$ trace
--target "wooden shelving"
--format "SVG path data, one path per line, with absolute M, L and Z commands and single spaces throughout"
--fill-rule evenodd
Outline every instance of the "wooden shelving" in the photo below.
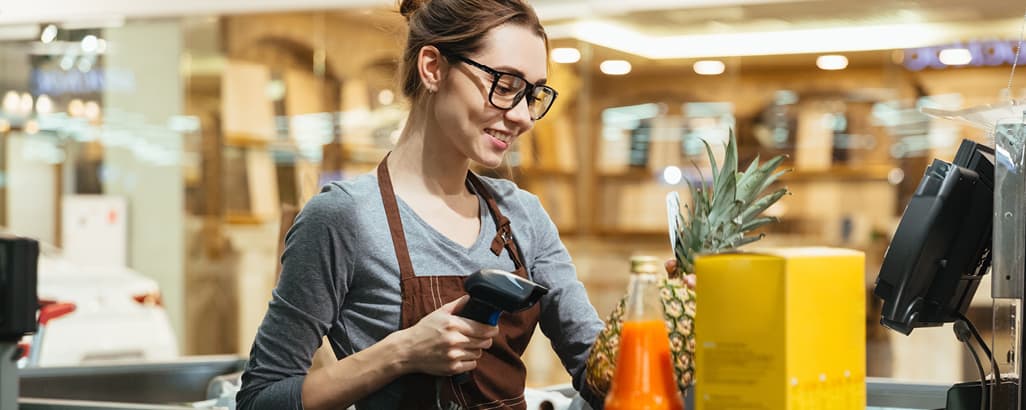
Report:
M 882 165 L 869 165 L 867 166 L 837 166 L 822 170 L 797 170 L 789 172 L 781 176 L 780 181 L 785 182 L 828 181 L 833 181 L 856 182 L 863 181 L 867 182 L 872 181 L 887 181 L 889 174 L 894 167 Z
M 245 148 L 267 148 L 271 142 L 269 139 L 251 134 L 226 132 L 224 138 L 224 144 L 227 146 Z

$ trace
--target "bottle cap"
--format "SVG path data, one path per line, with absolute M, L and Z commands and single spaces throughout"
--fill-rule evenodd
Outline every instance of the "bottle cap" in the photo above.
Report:
M 659 259 L 653 256 L 641 255 L 631 256 L 631 274 L 657 274 L 660 268 Z

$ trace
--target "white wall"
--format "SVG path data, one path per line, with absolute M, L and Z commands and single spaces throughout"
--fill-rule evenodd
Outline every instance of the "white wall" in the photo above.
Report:
M 6 161 L 7 172 L 4 176 L 7 186 L 7 198 L 6 219 L 8 228 L 15 234 L 36 239 L 51 244 L 56 244 L 57 217 L 57 168 L 43 157 L 52 145 L 37 136 L 26 136 L 13 132 L 8 138 L 7 144 Z
M 184 346 L 184 256 L 184 181 L 181 162 L 183 151 L 182 136 L 167 129 L 166 125 L 171 116 L 182 114 L 184 105 L 184 85 L 179 73 L 183 34 L 178 19 L 131 22 L 122 27 L 104 30 L 103 37 L 107 40 L 109 53 L 105 57 L 106 76 L 118 75 L 117 82 L 123 86 L 106 88 L 103 99 L 105 151 L 104 156 L 105 175 L 104 194 L 124 196 L 128 202 L 128 266 L 158 281 L 169 316 L 178 336 L 179 345 Z

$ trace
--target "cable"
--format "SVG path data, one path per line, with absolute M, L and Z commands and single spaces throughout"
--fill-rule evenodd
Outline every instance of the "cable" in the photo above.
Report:
M 970 328 L 965 320 L 959 319 L 954 324 L 953 329 L 958 340 L 962 342 L 969 351 L 978 369 L 980 378 L 980 410 L 984 410 L 988 408 L 987 406 L 988 390 L 986 387 L 986 375 L 977 351 L 971 344 L 972 337 Z
M 991 364 L 994 377 L 994 383 L 990 391 L 992 399 L 1000 383 L 1002 376 L 999 368 L 993 355 L 977 329 L 971 321 L 962 313 L 958 311 L 957 316 L 960 321 L 964 322 L 988 358 Z
M 995 380 L 995 385 L 1001 381 L 1001 373 L 994 357 L 991 351 L 974 325 L 965 315 L 959 312 L 957 317 L 961 320 L 965 321 L 973 335 L 990 361 Z

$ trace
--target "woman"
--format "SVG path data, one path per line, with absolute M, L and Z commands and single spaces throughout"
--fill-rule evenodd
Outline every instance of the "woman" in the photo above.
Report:
M 399 10 L 409 21 L 409 34 L 402 65 L 402 92 L 412 100 L 411 114 L 393 151 L 381 163 L 375 173 L 327 185 L 303 210 L 287 237 L 280 281 L 254 343 L 238 400 L 240 409 L 302 409 L 343 408 L 355 403 L 358 409 L 459 408 L 524 408 L 525 368 L 520 358 L 537 324 L 544 331 L 580 391 L 588 350 L 603 324 L 590 304 L 556 228 L 536 198 L 509 181 L 480 177 L 468 172 L 471 162 L 496 168 L 513 142 L 546 114 L 558 93 L 547 85 L 547 36 L 532 8 L 520 0 L 403 0 Z M 497 328 L 455 316 L 467 300 L 462 289 L 463 277 L 484 267 L 512 271 L 550 289 L 536 306 L 521 313 L 503 315 Z M 312 356 L 326 334 L 339 361 L 306 375 Z M 461 384 L 448 377 L 473 370 L 473 382 Z M 601 408 L 601 400 L 589 399 L 593 407 Z

